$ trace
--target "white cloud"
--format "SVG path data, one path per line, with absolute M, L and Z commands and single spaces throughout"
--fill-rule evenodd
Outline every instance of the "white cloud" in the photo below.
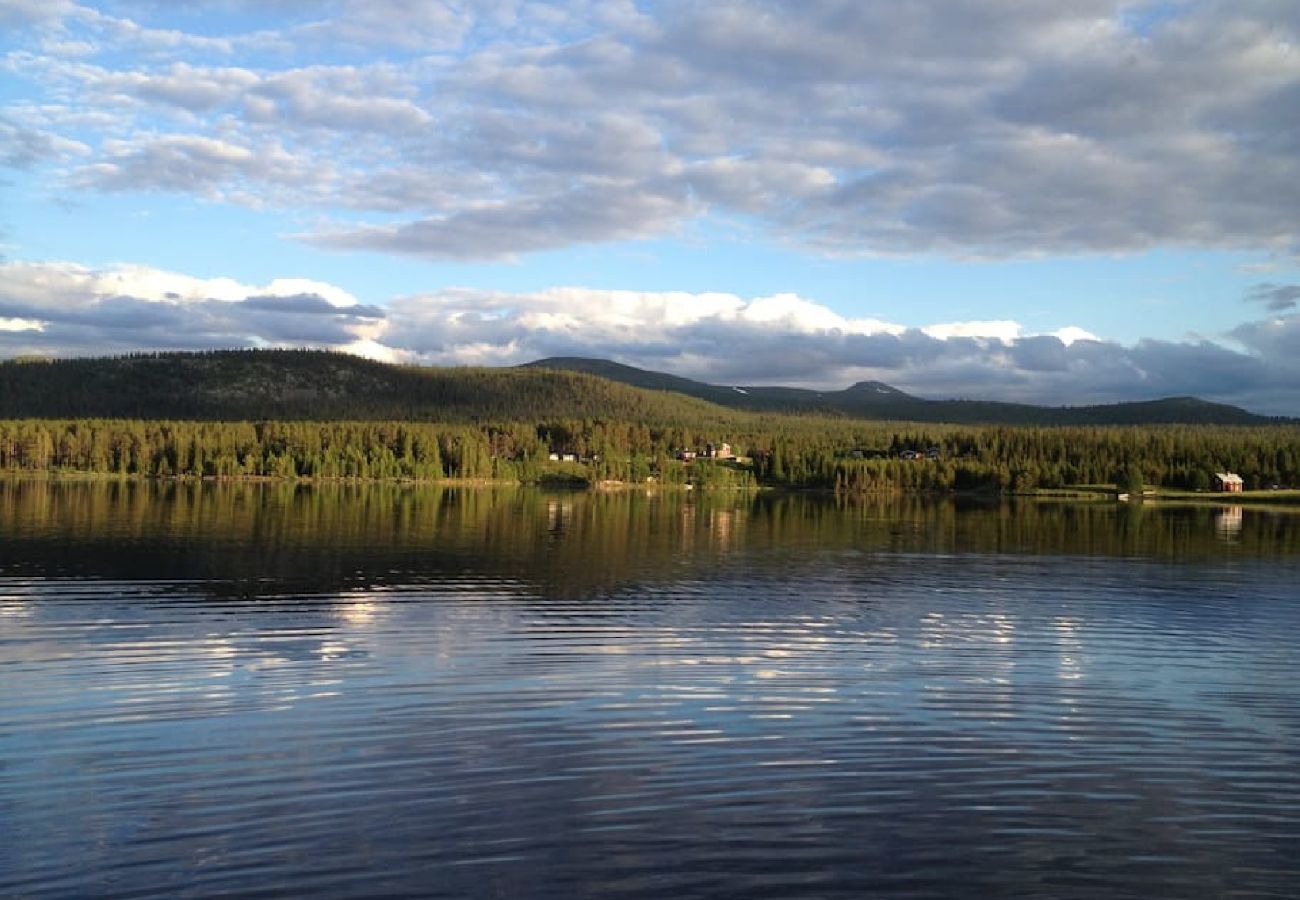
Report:
M 823 306 L 790 293 L 747 299 L 728 293 L 653 292 L 559 287 L 528 294 L 498 293 L 462 288 L 397 299 L 390 304 L 391 331 L 388 341 L 398 348 L 440 362 L 463 363 L 465 347 L 477 359 L 491 347 L 504 354 L 503 361 L 523 362 L 534 357 L 543 345 L 560 344 L 618 347 L 629 345 L 652 345 L 668 353 L 682 335 L 723 330 L 802 335 L 851 335 L 902 334 L 905 326 L 874 319 L 848 319 Z
M 143 266 L 126 265 L 100 269 L 59 262 L 0 262 L 0 353 L 39 352 L 80 355 L 148 349 L 194 349 L 254 346 L 331 346 L 381 358 L 394 358 L 375 341 L 385 328 L 384 310 L 362 304 L 340 287 L 309 279 L 281 278 L 262 285 L 248 285 L 229 278 L 204 279 Z
M 1068 326 L 1049 333 L 1067 347 L 1077 341 L 1098 341 L 1101 339 L 1084 329 L 1074 326 Z
M 976 321 L 945 323 L 927 326 L 922 329 L 923 333 L 938 340 L 945 340 L 956 337 L 993 339 L 1005 343 L 1011 343 L 1020 337 L 1021 327 L 1017 322 L 1005 320 L 995 321 Z
M 120 265 L 108 268 L 96 269 L 73 263 L 14 261 L 0 264 L 0 296 L 5 300 L 59 308 L 86 306 L 108 297 L 130 297 L 149 302 L 180 304 L 214 300 L 229 303 L 239 302 L 251 297 L 289 298 L 309 295 L 320 298 L 334 307 L 344 309 L 360 305 L 355 297 L 337 286 L 307 278 L 277 278 L 262 286 L 247 285 L 230 278 L 200 278 L 141 265 Z
M 390 303 L 383 343 L 404 360 L 445 365 L 505 365 L 562 355 L 601 357 L 721 384 L 787 384 L 833 390 L 861 380 L 879 380 L 930 398 L 965 397 L 1051 404 L 1099 403 L 1193 394 L 1280 415 L 1300 412 L 1299 316 L 1241 326 L 1233 336 L 1251 351 L 1244 354 L 1219 344 L 1146 341 L 1130 346 L 1103 340 L 1074 325 L 1043 334 L 1029 334 L 1015 321 L 975 321 L 910 328 L 883 320 L 850 320 L 815 302 L 790 294 L 746 299 L 733 294 L 615 291 L 571 287 L 528 293 L 507 293 L 460 288 L 400 298 Z
M 566 287 L 523 293 L 457 288 L 393 299 L 385 309 L 364 305 L 342 288 L 310 279 L 281 278 L 259 286 L 129 265 L 95 269 L 68 263 L 14 262 L 0 264 L 0 355 L 31 353 L 90 355 L 135 350 L 262 346 L 324 346 L 383 360 L 448 365 L 509 365 L 557 355 L 601 357 L 720 384 L 787 384 L 834 390 L 862 380 L 880 380 L 921 396 L 996 399 L 1051 404 L 1077 404 L 1191 395 L 1241 404 L 1258 411 L 1294 415 L 1300 411 L 1300 314 L 1245 323 L 1230 334 L 1243 351 L 1212 342 L 1141 341 L 1131 347 L 1099 338 L 1071 325 L 1049 334 L 1029 334 L 1015 321 L 944 323 L 913 329 L 881 319 L 851 319 L 795 293 L 749 298 L 727 293 L 653 292 Z
M 12 318 L 0 317 L 0 332 L 44 331 L 45 323 L 38 320 L 30 319 Z

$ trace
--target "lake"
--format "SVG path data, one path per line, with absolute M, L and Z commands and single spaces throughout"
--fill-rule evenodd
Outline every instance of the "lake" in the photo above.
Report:
M 955 897 L 1296 897 L 1300 883 L 1300 513 L 1246 507 L 885 499 L 852 502 L 823 496 L 582 493 L 363 486 L 0 481 L 0 897 Z

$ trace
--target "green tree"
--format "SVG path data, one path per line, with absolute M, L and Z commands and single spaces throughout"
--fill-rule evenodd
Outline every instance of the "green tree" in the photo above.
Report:
M 1120 492 L 1135 494 L 1140 494 L 1144 487 L 1143 471 L 1137 466 L 1131 464 L 1121 472 L 1117 480 L 1117 487 Z

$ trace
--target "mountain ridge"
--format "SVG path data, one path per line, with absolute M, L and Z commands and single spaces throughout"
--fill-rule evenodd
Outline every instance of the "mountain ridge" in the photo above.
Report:
M 1262 416 L 1238 407 L 1187 396 L 1117 403 L 1070 406 L 1044 406 L 988 400 L 961 399 L 935 400 L 918 397 L 879 381 L 861 381 L 837 392 L 780 386 L 716 385 L 634 367 L 604 359 L 581 357 L 550 357 L 525 364 L 521 367 L 581 372 L 651 389 L 672 390 L 735 409 L 758 412 L 812 413 L 878 420 L 885 419 L 954 424 L 1107 425 L 1190 424 L 1257 425 L 1294 421 L 1283 418 Z
M 313 350 L 229 350 L 46 360 L 0 361 L 0 418 L 110 418 L 224 420 L 396 420 L 462 422 L 603 418 L 654 425 L 688 425 L 725 422 L 754 413 L 828 416 L 841 419 L 967 425 L 1137 425 L 1184 424 L 1263 425 L 1296 421 L 1258 416 L 1239 408 L 1186 397 L 1101 406 L 1045 407 L 974 400 L 936 401 L 915 397 L 881 382 L 864 381 L 837 392 L 777 386 L 714 385 L 600 359 L 555 357 L 513 367 L 453 368 L 388 364 L 341 353 Z

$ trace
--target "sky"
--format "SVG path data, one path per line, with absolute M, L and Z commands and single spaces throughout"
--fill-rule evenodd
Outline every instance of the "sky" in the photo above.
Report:
M 1193 395 L 1275 415 L 1300 416 L 1300 7 L 1294 0 L 711 0 L 184 0 L 0 0 L 0 358 L 236 347 L 328 347 L 399 363 L 506 366 L 557 354 L 599 357 L 717 383 L 838 387 L 875 379 L 915 394 L 1075 405 Z

